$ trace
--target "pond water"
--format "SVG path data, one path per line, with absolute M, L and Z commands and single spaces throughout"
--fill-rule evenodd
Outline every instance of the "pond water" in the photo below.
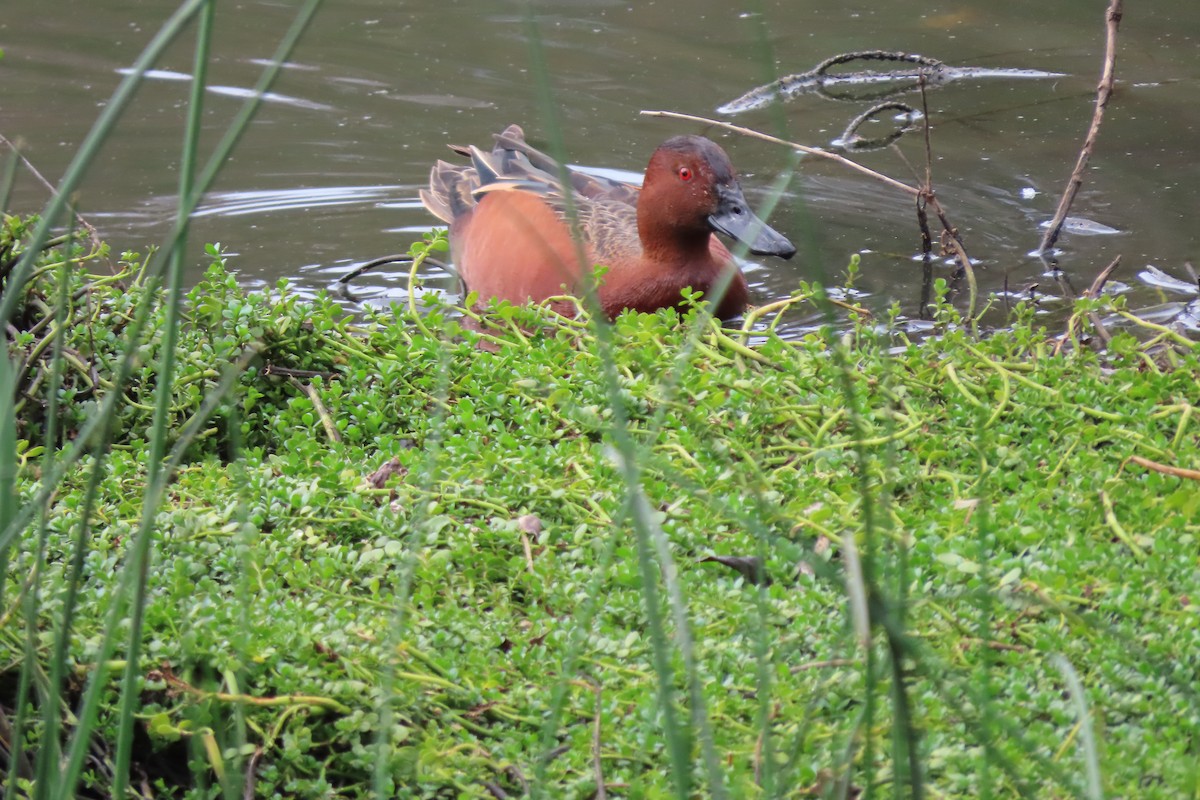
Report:
M 246 284 L 270 284 L 285 276 L 305 291 L 316 291 L 370 258 L 401 251 L 435 223 L 416 199 L 434 159 L 448 157 L 445 142 L 490 145 L 492 133 L 519 121 L 533 144 L 546 146 L 549 127 L 536 97 L 527 9 L 545 46 L 558 116 L 572 164 L 618 169 L 635 180 L 656 144 L 677 133 L 707 133 L 729 150 L 751 202 L 760 201 L 790 155 L 777 146 L 688 122 L 638 115 L 645 108 L 712 116 L 825 148 L 870 104 L 801 95 L 780 106 L 723 117 L 714 110 L 777 76 L 805 72 L 827 58 L 850 51 L 883 50 L 918 53 L 954 66 L 1063 73 L 1056 79 L 981 78 L 958 81 L 928 93 L 935 188 L 976 264 L 981 291 L 1038 297 L 1048 315 L 1062 314 L 1064 283 L 1031 255 L 1070 172 L 1091 116 L 1104 45 L 1104 0 L 921 1 L 761 0 L 471 2 L 328 0 L 196 218 L 192 277 L 203 268 L 202 241 L 220 241 L 234 256 L 231 263 Z M 1192 271 L 1200 208 L 1200 102 L 1200 3 L 1129 3 L 1120 33 L 1115 94 L 1083 189 L 1071 213 L 1081 224 L 1064 234 L 1056 262 L 1078 293 L 1116 256 L 1124 260 L 1108 287 L 1159 320 L 1176 318 L 1196 298 Z M 28 158 L 55 182 L 122 75 L 171 10 L 168 5 L 121 0 L 77 1 L 6 0 L 0 23 L 0 134 L 23 143 Z M 819 159 L 806 159 L 770 219 L 801 247 L 797 258 L 747 264 L 757 303 L 784 296 L 802 280 L 841 281 L 851 254 L 862 253 L 859 301 L 877 308 L 898 300 L 907 316 L 918 317 L 923 276 L 912 200 L 867 177 Z M 180 40 L 161 63 L 91 170 L 80 196 L 81 210 L 115 249 L 143 249 L 163 236 L 170 222 L 192 42 Z M 223 130 L 291 21 L 293 4 L 269 0 L 220 3 L 205 120 L 210 145 Z M 924 142 L 915 134 L 892 148 L 855 155 L 856 161 L 911 184 L 924 168 Z M 405 298 L 407 271 L 387 267 L 358 279 L 355 287 L 377 304 Z M 34 211 L 46 200 L 45 189 L 23 174 L 9 206 Z M 424 275 L 427 288 L 453 294 L 456 281 L 433 267 Z M 938 260 L 933 274 L 949 278 L 954 267 Z M 901 99 L 920 107 L 918 94 Z

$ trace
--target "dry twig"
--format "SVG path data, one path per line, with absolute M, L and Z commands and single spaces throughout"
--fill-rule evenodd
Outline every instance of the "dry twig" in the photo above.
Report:
M 708 118 L 668 111 L 643 110 L 640 114 L 648 116 L 672 118 L 702 123 L 718 127 L 743 135 L 777 144 L 803 153 L 831 160 L 876 179 L 915 198 L 920 192 L 915 188 L 866 167 L 840 155 L 823 149 L 810 147 L 791 142 L 747 128 Z
M 58 196 L 58 190 L 21 152 L 18 145 L 0 133 L 0 142 L 11 150 L 35 179 L 53 196 Z M 78 224 L 87 231 L 93 248 L 98 251 L 103 245 L 96 228 L 92 225 L 80 214 L 72 209 L 73 214 Z M 112 264 L 108 263 L 111 272 L 113 269 Z
M 1200 481 L 1200 470 L 1195 470 L 1171 466 L 1152 461 L 1139 456 L 1134 455 L 1129 457 L 1128 461 L 1131 461 L 1147 469 L 1176 477 Z
M 1099 296 L 1111 275 L 1120 264 L 1122 258 L 1118 255 L 1095 279 L 1090 287 L 1083 293 L 1083 297 L 1094 298 Z M 1060 338 L 1054 349 L 1055 356 L 1060 353 L 1068 341 L 1074 341 L 1079 321 L 1079 316 L 1074 314 L 1069 318 L 1065 335 Z M 1087 314 L 1094 327 L 1096 333 L 1106 346 L 1111 342 L 1112 336 L 1097 313 L 1090 310 Z
M 790 668 L 791 674 L 817 669 L 821 669 L 847 667 L 857 666 L 862 662 L 858 659 L 854 658 L 836 658 L 825 660 L 811 661 Z
M 1039 253 L 1044 254 L 1054 246 L 1060 234 L 1065 219 L 1083 182 L 1083 176 L 1093 151 L 1105 110 L 1113 92 L 1116 43 L 1119 24 L 1123 13 L 1123 0 L 1111 0 L 1106 13 L 1106 27 L 1107 31 L 1105 59 L 1101 79 L 1097 88 L 1097 96 L 1091 123 L 1075 166 L 1054 217 L 1048 227 L 1038 248 Z
M 1094 298 L 1099 297 L 1110 276 L 1121 263 L 1121 256 L 1117 255 L 1113 260 L 1096 278 L 1089 289 L 1084 292 L 1085 297 Z M 1093 324 L 1097 334 L 1106 345 L 1111 341 L 1112 336 L 1104 325 L 1098 314 L 1089 311 L 1089 317 Z
M 319 393 L 313 385 L 302 381 L 293 376 L 289 376 L 289 380 L 294 386 L 302 391 L 309 399 L 322 424 L 329 441 L 336 443 L 341 441 L 341 435 L 337 428 L 336 424 L 323 403 Z
M 933 192 L 928 186 L 917 188 L 866 167 L 839 154 L 819 148 L 815 148 L 788 141 L 748 128 L 704 117 L 661 110 L 642 110 L 641 115 L 678 119 L 705 124 L 786 147 L 793 150 L 832 161 L 873 178 L 916 199 L 919 205 L 918 211 L 919 221 L 923 213 L 922 203 L 926 204 L 935 211 L 947 234 L 948 246 L 955 254 L 972 287 L 972 307 L 975 296 L 973 275 L 970 261 L 957 235 L 957 230 L 950 222 Z M 926 223 L 922 230 L 923 241 L 930 239 Z
M 255 797 L 256 779 L 256 773 L 259 762 L 263 754 L 263 749 L 261 745 L 256 747 L 252 755 L 247 764 L 245 774 L 245 781 L 243 789 L 243 800 L 251 800 Z

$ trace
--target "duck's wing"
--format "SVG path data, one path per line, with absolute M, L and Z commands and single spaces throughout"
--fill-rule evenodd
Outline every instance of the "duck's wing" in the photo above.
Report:
M 640 186 L 633 184 L 567 169 L 579 233 L 598 259 L 612 263 L 631 260 L 641 253 L 635 215 Z M 475 193 L 479 196 L 490 191 L 518 190 L 536 193 L 571 227 L 571 213 L 563 187 L 559 163 L 527 143 L 520 126 L 512 125 L 495 137 L 497 143 L 490 154 L 472 148 L 472 157 L 480 176 L 480 184 Z
M 517 125 L 511 125 L 501 133 L 494 135 L 495 143 L 493 155 L 507 154 L 513 160 L 505 162 L 507 167 L 515 171 L 532 169 L 548 177 L 557 185 L 560 181 L 561 170 L 558 162 L 525 142 L 523 130 Z M 568 168 L 567 173 L 573 190 L 579 195 L 586 198 L 626 204 L 636 208 L 640 187 L 634 184 L 579 172 Z M 518 160 L 517 155 L 525 157 Z

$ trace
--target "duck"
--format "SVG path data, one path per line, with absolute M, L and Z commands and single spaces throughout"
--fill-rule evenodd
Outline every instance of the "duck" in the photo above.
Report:
M 743 244 L 755 255 L 792 258 L 795 246 L 751 212 L 729 157 L 719 145 L 703 136 L 681 135 L 667 139 L 651 156 L 641 185 L 562 168 L 558 162 L 528 144 L 521 126 L 512 124 L 495 136 L 490 153 L 474 146 L 450 148 L 470 162 L 456 165 L 439 159 L 431 169 L 429 187 L 418 192 L 426 209 L 448 225 L 451 259 L 467 293 L 475 293 L 481 304 L 493 299 L 519 304 L 546 302 L 559 313 L 572 314 L 577 305 L 552 298 L 584 293 L 586 279 L 598 265 L 603 270 L 596 289 L 603 312 L 611 320 L 627 309 L 645 313 L 683 305 L 686 288 L 710 296 L 728 273 L 728 286 L 713 312 L 722 321 L 742 314 L 750 297 L 745 276 L 718 233 Z

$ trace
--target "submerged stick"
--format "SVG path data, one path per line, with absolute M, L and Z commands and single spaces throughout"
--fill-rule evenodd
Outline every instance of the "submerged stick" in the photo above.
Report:
M 941 238 L 943 251 L 948 249 L 953 251 L 959 263 L 961 274 L 966 277 L 968 285 L 968 308 L 966 316 L 974 326 L 977 300 L 977 284 L 972 263 L 958 234 L 957 228 L 951 224 L 934 191 L 932 179 L 932 156 L 931 131 L 925 86 L 922 80 L 921 90 L 924 146 L 925 144 L 925 175 L 918 204 L 918 219 L 921 229 L 923 248 L 929 237 L 928 223 L 922 203 L 926 204 L 934 210 L 944 230 Z
M 1119 266 L 1121 262 L 1121 256 L 1117 255 L 1109 264 L 1096 278 L 1089 289 L 1084 292 L 1085 297 L 1094 298 L 1099 297 L 1110 276 Z M 1090 311 L 1088 315 L 1097 333 L 1106 346 L 1111 342 L 1112 337 L 1098 314 L 1094 311 Z
M 1055 215 L 1047 229 L 1039 246 L 1037 252 L 1042 255 L 1053 247 L 1059 236 L 1066 217 L 1083 182 L 1083 176 L 1093 151 L 1105 110 L 1113 92 L 1116 43 L 1118 29 L 1123 13 L 1123 0 L 1111 0 L 1106 15 L 1106 49 L 1103 71 L 1097 90 L 1096 102 L 1091 123 L 1077 161 L 1066 188 L 1059 202 Z

